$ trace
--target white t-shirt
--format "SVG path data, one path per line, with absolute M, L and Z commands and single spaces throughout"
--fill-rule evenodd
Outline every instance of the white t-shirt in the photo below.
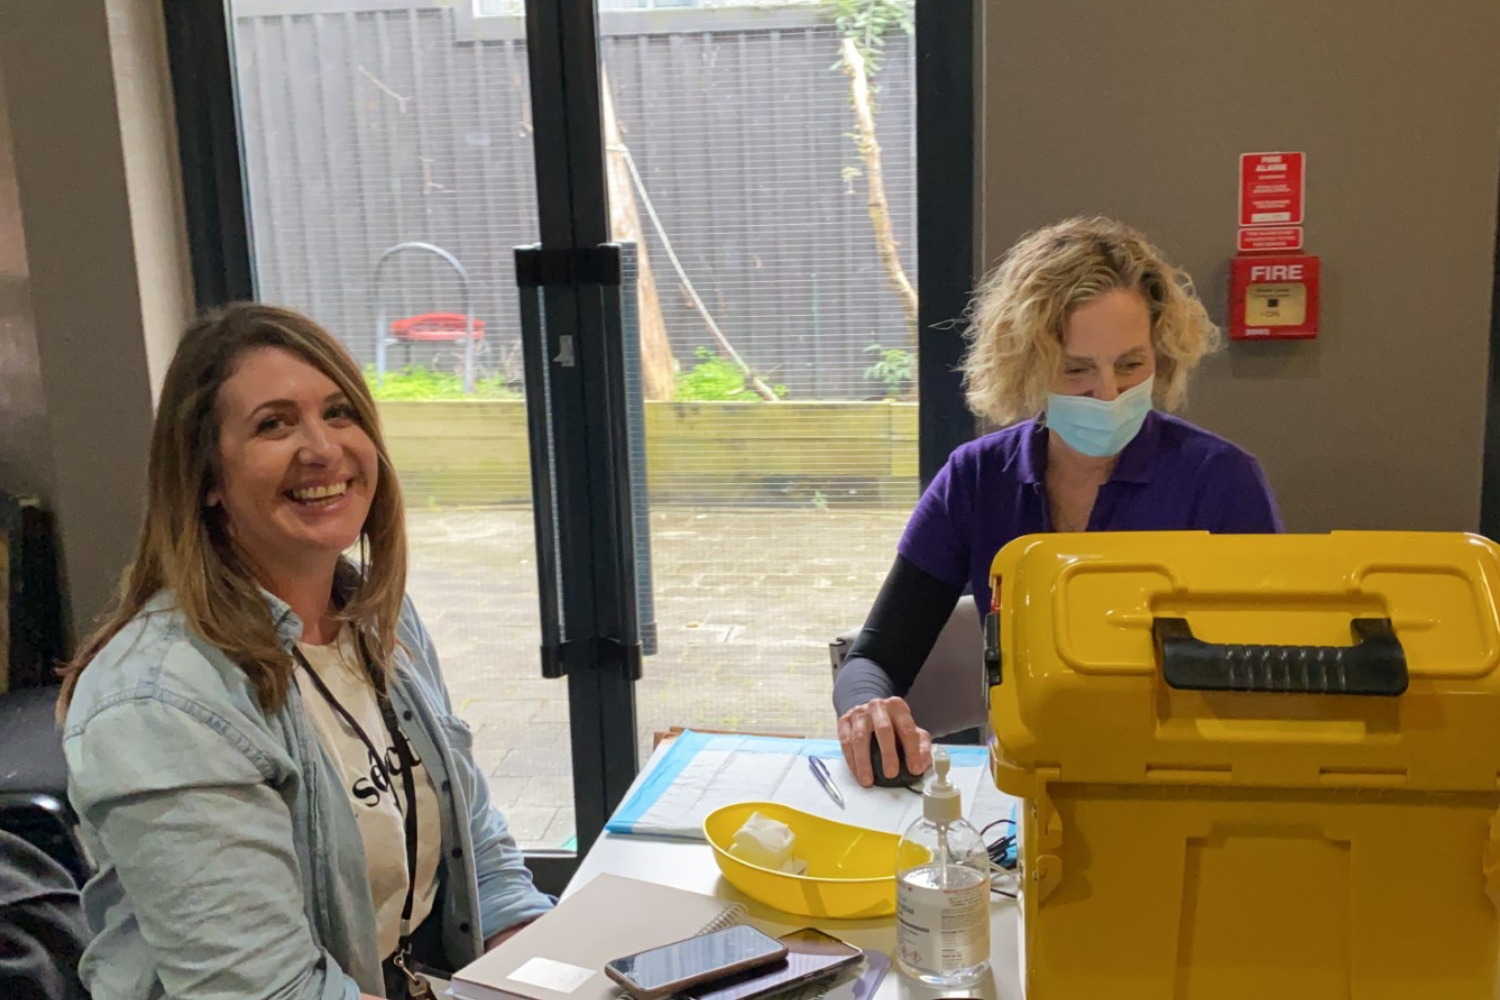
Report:
M 367 746 L 300 667 L 295 672 L 302 700 L 324 747 L 342 777 L 361 832 L 376 917 L 381 958 L 389 958 L 399 946 L 402 914 L 408 885 L 407 852 L 404 821 L 405 787 L 399 756 L 384 723 L 374 689 L 360 663 L 350 628 L 343 628 L 334 644 L 323 646 L 299 644 L 302 653 L 335 698 L 385 758 L 394 787 L 388 788 L 385 773 L 371 761 Z M 437 871 L 441 855 L 440 803 L 429 771 L 417 761 L 414 783 L 418 824 L 416 889 L 410 926 L 413 932 L 431 912 L 438 886 Z

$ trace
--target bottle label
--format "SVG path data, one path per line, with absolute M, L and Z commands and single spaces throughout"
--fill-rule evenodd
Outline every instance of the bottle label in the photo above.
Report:
M 897 891 L 897 940 L 900 960 L 914 968 L 944 973 L 972 968 L 988 960 L 990 948 L 989 875 L 961 865 L 931 865 L 912 869 L 899 877 Z

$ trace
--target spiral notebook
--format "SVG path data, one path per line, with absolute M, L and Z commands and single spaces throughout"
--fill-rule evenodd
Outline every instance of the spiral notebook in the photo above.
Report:
M 500 946 L 454 974 L 448 990 L 460 1000 L 610 1000 L 629 995 L 603 973 L 603 966 L 613 959 L 739 924 L 747 914 L 742 906 L 699 893 L 603 873 Z

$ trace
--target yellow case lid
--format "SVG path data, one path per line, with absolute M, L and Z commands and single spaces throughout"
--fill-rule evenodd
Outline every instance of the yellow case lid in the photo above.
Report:
M 1010 542 L 994 559 L 991 576 L 998 596 L 1002 683 L 990 692 L 998 781 L 1043 769 L 1054 781 L 1495 790 L 1500 766 L 1500 633 L 1496 610 L 1500 547 L 1480 537 L 1455 533 L 1343 532 L 1321 535 L 1231 536 L 1196 532 L 1039 534 Z M 1388 621 L 1398 653 L 1378 648 Z M 1312 692 L 1399 689 L 1384 695 Z M 1163 674 L 1163 655 L 1171 665 L 1177 687 Z M 1360 631 L 1370 644 L 1352 651 Z M 1214 677 L 1224 690 L 1203 689 Z

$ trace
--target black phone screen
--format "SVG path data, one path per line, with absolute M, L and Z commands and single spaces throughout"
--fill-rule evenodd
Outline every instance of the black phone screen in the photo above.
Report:
M 779 941 L 752 927 L 737 926 L 611 961 L 608 966 L 644 992 L 655 991 L 669 985 L 700 977 L 708 973 L 760 958 L 770 959 L 780 954 L 783 946 Z
M 800 982 L 811 981 L 834 973 L 858 960 L 864 954 L 860 949 L 813 928 L 809 928 L 785 934 L 778 940 L 787 947 L 788 953 L 784 961 L 725 979 L 717 980 L 681 991 L 681 996 L 690 1000 L 749 1000 Z

